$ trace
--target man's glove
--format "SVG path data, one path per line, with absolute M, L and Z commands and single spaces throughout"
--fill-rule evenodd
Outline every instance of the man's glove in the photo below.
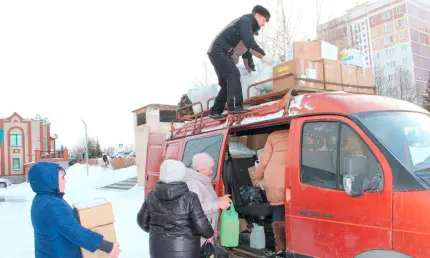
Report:
M 270 66 L 272 66 L 274 62 L 273 57 L 270 56 L 266 54 L 266 55 L 261 58 L 263 62 Z
M 255 71 L 255 65 L 252 58 L 248 59 L 243 59 L 246 70 L 250 73 L 253 71 Z

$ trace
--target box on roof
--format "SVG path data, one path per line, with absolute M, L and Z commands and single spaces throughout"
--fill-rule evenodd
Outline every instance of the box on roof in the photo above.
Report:
M 274 67 L 273 70 L 273 77 L 279 77 L 283 75 L 287 76 L 274 80 L 274 91 L 277 92 L 297 87 L 297 86 L 305 88 L 324 89 L 324 83 L 313 82 L 302 80 L 299 78 L 319 80 L 323 82 L 323 65 L 321 61 L 312 61 L 300 59 L 293 59 L 295 60 L 288 61 Z M 296 82 L 295 76 L 298 80 Z M 286 75 L 291 74 L 293 75 Z
M 296 59 L 315 60 L 321 59 L 338 60 L 338 50 L 337 46 L 333 45 L 321 40 L 315 40 L 313 41 L 297 41 L 289 44 L 287 48 L 287 53 L 286 60 L 289 61 Z
M 341 64 L 339 60 L 332 60 L 324 59 L 323 61 L 322 59 L 324 73 L 323 78 L 324 81 L 329 82 L 342 84 L 342 75 Z M 332 90 L 341 91 L 343 86 L 339 85 L 326 83 L 325 88 L 328 90 Z
M 110 224 L 114 222 L 114 217 L 113 210 L 112 206 L 110 202 L 103 198 L 97 198 L 92 200 L 73 204 L 73 208 L 78 216 L 80 222 L 82 226 L 89 229 Z

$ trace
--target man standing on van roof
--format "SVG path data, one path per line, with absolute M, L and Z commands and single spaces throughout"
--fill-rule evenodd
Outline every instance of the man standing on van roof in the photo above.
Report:
M 221 118 L 226 102 L 229 113 L 243 113 L 249 111 L 243 108 L 243 97 L 240 79 L 240 72 L 236 66 L 241 55 L 247 72 L 255 71 L 255 67 L 253 62 L 252 55 L 262 59 L 267 65 L 273 65 L 273 58 L 267 55 L 261 47 L 256 42 L 254 37 L 270 18 L 270 14 L 268 10 L 260 5 L 256 5 L 253 9 L 251 14 L 247 14 L 235 19 L 226 26 L 216 37 L 211 44 L 208 51 L 208 55 L 218 77 L 218 82 L 221 88 L 213 106 L 210 110 L 209 116 L 213 118 Z

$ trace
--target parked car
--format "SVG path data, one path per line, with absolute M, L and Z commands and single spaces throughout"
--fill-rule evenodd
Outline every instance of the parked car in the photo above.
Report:
M 12 185 L 11 181 L 7 179 L 3 178 L 0 178 L 0 188 L 6 188 Z

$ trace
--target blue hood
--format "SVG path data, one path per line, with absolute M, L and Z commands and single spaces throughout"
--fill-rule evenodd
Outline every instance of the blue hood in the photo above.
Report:
M 59 194 L 58 175 L 60 166 L 56 163 L 46 162 L 38 162 L 31 167 L 28 173 L 28 179 L 30 183 L 32 190 L 36 193 L 41 194 L 39 193 L 52 194 Z

